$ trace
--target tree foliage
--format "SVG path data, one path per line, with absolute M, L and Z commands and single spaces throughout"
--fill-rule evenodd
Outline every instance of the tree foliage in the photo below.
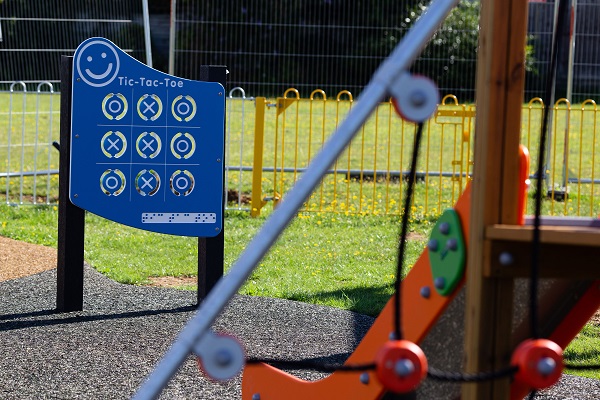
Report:
M 434 35 L 413 67 L 414 71 L 426 75 L 435 81 L 443 94 L 451 92 L 459 96 L 460 101 L 469 100 L 474 91 L 474 87 L 479 29 L 479 1 L 462 1 L 451 12 L 441 28 Z M 406 18 L 402 26 L 407 29 L 419 18 L 426 9 L 425 3 L 421 2 L 409 12 L 410 17 Z

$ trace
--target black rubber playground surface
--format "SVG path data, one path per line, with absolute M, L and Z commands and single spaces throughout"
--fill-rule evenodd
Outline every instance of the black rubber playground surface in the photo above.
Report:
M 151 370 L 194 311 L 195 292 L 159 288 L 122 285 L 112 281 L 86 266 L 85 279 L 84 312 L 55 313 L 56 271 L 52 270 L 28 277 L 0 282 L 0 399 L 129 399 Z M 356 313 L 284 300 L 239 296 L 234 298 L 215 325 L 214 330 L 233 334 L 244 343 L 248 356 L 293 359 L 312 359 L 329 363 L 343 362 L 369 328 L 374 319 Z M 227 383 L 215 383 L 199 375 L 194 359 L 190 358 L 165 390 L 161 399 L 240 399 L 241 377 Z M 559 385 L 536 399 L 600 399 L 600 381 L 565 376 Z M 452 398 L 459 387 L 454 384 L 427 384 L 418 394 L 423 399 Z M 295 371 L 298 376 L 309 379 L 316 379 L 324 375 L 315 372 Z M 441 347 L 450 347 L 450 343 L 442 343 Z

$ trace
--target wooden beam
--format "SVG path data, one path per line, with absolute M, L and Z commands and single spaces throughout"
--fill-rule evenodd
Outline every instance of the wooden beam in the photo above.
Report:
M 600 279 L 600 270 L 596 260 L 600 259 L 600 247 L 565 245 L 542 243 L 540 247 L 539 264 L 539 278 L 561 278 L 573 280 Z M 526 278 L 530 276 L 531 270 L 531 243 L 518 241 L 491 241 L 490 246 L 490 256 L 491 262 L 484 272 L 485 277 L 502 278 Z
M 600 229 L 592 227 L 572 226 L 541 226 L 540 231 L 539 273 L 541 278 L 590 279 L 600 279 L 600 269 L 594 261 L 600 259 Z M 486 248 L 489 248 L 489 256 L 490 262 L 483 274 L 488 277 L 505 278 L 529 277 L 531 269 L 531 243 L 533 236 L 533 226 L 492 225 L 486 229 Z
M 475 160 L 468 259 L 465 316 L 465 368 L 467 372 L 484 372 L 508 366 L 511 349 L 510 339 L 512 314 L 513 279 L 491 279 L 484 276 L 486 265 L 489 261 L 489 244 L 485 240 L 485 230 L 487 226 L 500 223 L 516 224 L 518 220 L 517 214 L 518 150 L 524 82 L 524 54 L 528 5 L 526 0 L 483 0 L 481 4 L 480 31 L 476 88 Z M 464 399 L 507 399 L 510 393 L 509 378 L 487 382 L 465 384 L 462 389 Z
M 540 226 L 540 239 L 541 243 L 553 244 L 570 245 L 583 247 L 585 246 L 596 247 L 600 246 L 600 228 L 576 226 Z M 485 237 L 493 240 L 510 240 L 530 243 L 533 239 L 533 226 L 520 226 L 497 224 L 499 225 L 492 225 L 487 227 Z

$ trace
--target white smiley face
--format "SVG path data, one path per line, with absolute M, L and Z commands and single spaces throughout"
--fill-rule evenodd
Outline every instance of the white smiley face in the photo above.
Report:
M 84 45 L 77 49 L 75 60 L 77 71 L 82 80 L 91 86 L 98 87 L 107 85 L 113 81 L 116 77 L 119 69 L 120 63 L 118 54 L 114 46 L 109 42 L 104 40 L 96 39 L 88 42 Z

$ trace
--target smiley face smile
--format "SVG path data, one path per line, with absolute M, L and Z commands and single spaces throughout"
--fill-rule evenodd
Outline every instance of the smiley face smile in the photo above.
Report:
M 108 76 L 111 72 L 113 67 L 113 63 L 109 63 L 105 72 L 101 74 L 96 74 L 92 72 L 89 68 L 86 68 L 85 71 L 91 78 L 98 80 L 103 79 Z M 93 57 L 89 56 L 88 55 L 87 60 L 89 62 L 93 61 Z M 106 53 L 102 53 L 101 57 L 106 59 Z

